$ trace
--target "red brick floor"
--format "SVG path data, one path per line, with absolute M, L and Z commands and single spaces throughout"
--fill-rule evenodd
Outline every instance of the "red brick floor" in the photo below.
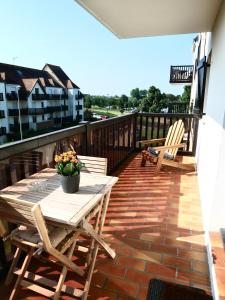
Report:
M 154 166 L 147 165 L 140 168 L 140 155 L 135 155 L 115 172 L 115 176 L 119 176 L 119 180 L 112 190 L 111 197 L 104 230 L 104 237 L 116 251 L 117 255 L 114 261 L 107 257 L 101 250 L 98 256 L 90 291 L 89 299 L 105 300 L 110 299 L 123 300 L 135 299 L 142 300 L 146 299 L 148 283 L 151 278 L 158 278 L 173 282 L 204 289 L 210 293 L 210 288 L 206 252 L 204 244 L 204 236 L 196 175 L 194 172 L 190 173 L 170 168 L 163 168 L 159 177 L 153 177 Z M 21 290 L 19 299 L 36 300 L 47 299 L 32 293 Z M 70 274 L 66 284 L 74 286 L 82 286 L 82 281 L 76 282 L 76 278 Z M 48 265 L 47 270 L 53 276 L 57 271 L 57 267 Z M 185 157 L 185 162 L 193 162 L 192 158 Z M 61 299 L 72 299 L 65 296 Z M 42 272 L 47 271 L 42 268 Z

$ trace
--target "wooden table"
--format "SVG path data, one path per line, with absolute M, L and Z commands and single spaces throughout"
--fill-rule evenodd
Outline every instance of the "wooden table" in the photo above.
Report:
M 56 170 L 48 168 L 34 174 L 28 178 L 22 180 L 13 185 L 6 188 L 0 191 L 0 196 L 10 199 L 14 199 L 26 201 L 34 203 L 40 203 L 42 212 L 47 223 L 52 223 L 57 226 L 70 227 L 88 235 L 91 237 L 91 241 L 88 259 L 89 270 L 87 276 L 87 280 L 85 286 L 86 296 L 82 299 L 86 299 L 99 247 L 100 244 L 113 259 L 115 257 L 115 253 L 103 239 L 101 236 L 102 230 L 104 223 L 111 191 L 113 185 L 117 182 L 118 178 L 109 176 L 95 174 L 93 173 L 81 173 L 81 178 L 79 191 L 77 193 L 71 194 L 64 193 L 60 184 L 60 175 L 56 174 Z M 97 216 L 94 228 L 89 222 L 93 216 Z

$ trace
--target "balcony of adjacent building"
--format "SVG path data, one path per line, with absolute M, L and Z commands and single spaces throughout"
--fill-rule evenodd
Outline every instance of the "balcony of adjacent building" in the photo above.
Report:
M 83 108 L 83 106 L 81 105 L 76 105 L 75 108 L 77 110 L 82 110 Z
M 21 90 L 19 90 L 18 93 L 14 91 L 10 92 L 11 93 L 6 93 L 6 99 L 10 101 L 17 101 L 19 96 L 19 100 L 22 101 L 26 101 L 28 96 L 28 95 L 25 91 Z
M 61 105 L 59 106 L 54 106 L 46 107 L 45 109 L 45 113 L 51 113 L 55 112 L 66 111 L 68 110 L 68 106 L 66 105 Z
M 76 101 L 77 100 L 83 99 L 83 94 L 80 92 L 78 92 L 78 93 L 75 97 Z
M 11 132 L 15 132 L 20 131 L 20 125 L 19 123 L 15 123 L 13 124 L 9 124 L 9 129 Z M 29 123 L 21 123 L 21 128 L 24 132 L 25 131 L 29 130 Z
M 0 127 L 0 136 L 6 135 L 6 127 Z
M 5 111 L 4 110 L 0 110 L 0 119 L 5 118 Z
M 47 100 L 61 100 L 62 95 L 60 94 L 47 94 L 46 97 L 47 95 Z
M 43 94 L 35 93 L 33 94 L 32 95 L 32 100 L 36 101 L 41 100 L 46 100 L 47 99 L 46 94 Z
M 62 149 L 70 142 L 79 154 L 93 156 L 106 157 L 108 161 L 108 173 L 119 177 L 118 183 L 114 186 L 112 191 L 103 234 L 104 238 L 116 252 L 116 259 L 112 260 L 100 250 L 98 255 L 90 290 L 89 297 L 93 299 L 147 299 L 147 292 L 149 280 L 153 278 L 159 278 L 179 284 L 201 288 L 210 294 L 210 286 L 203 226 L 202 221 L 196 173 L 164 166 L 159 177 L 154 176 L 155 164 L 149 164 L 141 168 L 141 156 L 138 141 L 144 139 L 165 137 L 170 125 L 180 118 L 184 121 L 186 134 L 185 139 L 186 146 L 177 159 L 190 164 L 194 162 L 194 158 L 197 138 L 198 116 L 191 114 L 157 114 L 139 113 L 77 126 L 51 134 L 51 139 L 42 136 L 18 143 L 16 147 L 9 145 L 0 150 L 1 157 L 0 170 L 5 175 L 0 177 L 0 183 L 1 187 L 11 184 L 12 177 L 18 181 L 52 163 L 52 159 L 55 149 Z M 56 271 L 56 265 L 51 263 L 47 267 L 33 259 L 32 272 L 40 276 L 43 272 L 50 280 Z M 31 298 L 35 300 L 39 298 L 36 294 L 23 288 L 19 292 L 20 299 Z M 82 280 L 76 276 L 70 276 L 69 281 L 65 284 L 75 286 L 82 286 Z M 76 261 L 82 268 L 82 257 L 76 257 Z M 32 164 L 28 169 L 29 157 L 33 157 Z M 2 295 L 7 295 L 7 290 L 2 287 Z M 1 257 L 2 261 L 7 261 L 2 252 Z M 44 152 L 49 154 L 43 160 Z M 38 148 L 34 148 L 36 141 Z M 34 157 L 38 158 L 34 164 Z M 6 162 L 10 159 L 10 165 Z
M 21 115 L 25 115 L 25 116 L 29 115 L 29 109 L 27 108 L 21 108 L 20 110 L 18 109 L 8 109 L 8 116 L 19 116 L 19 114 Z
M 185 65 L 181 66 L 171 66 L 170 71 L 170 83 L 173 84 L 183 84 L 187 85 L 192 83 L 193 77 L 193 65 Z
M 43 115 L 45 112 L 45 108 L 29 108 L 28 112 L 29 110 L 29 115 Z

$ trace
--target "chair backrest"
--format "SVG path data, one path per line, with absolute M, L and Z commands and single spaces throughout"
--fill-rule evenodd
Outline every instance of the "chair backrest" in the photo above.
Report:
M 82 172 L 94 173 L 106 175 L 107 173 L 107 158 L 95 157 L 88 156 L 84 156 L 78 155 L 78 159 L 79 158 L 81 162 L 85 164 L 85 166 L 86 167 L 82 168 Z
M 178 144 L 180 144 L 182 141 L 185 130 L 184 128 L 184 124 L 182 120 L 179 120 L 174 123 L 174 124 L 169 127 L 169 130 L 166 138 L 165 145 L 166 146 L 170 146 Z M 167 151 L 172 154 L 174 157 L 174 159 L 177 153 L 178 149 L 179 148 L 173 148 L 175 149 L 171 149 Z
M 36 222 L 32 212 L 32 208 L 34 207 L 35 203 L 31 203 L 26 201 L 20 200 L 11 200 L 4 198 L 4 195 L 0 195 L 0 218 L 12 223 L 23 225 L 31 227 L 36 227 Z
M 4 196 L 0 196 L 0 218 L 9 222 L 19 225 L 24 225 L 30 227 L 35 227 L 38 231 L 44 244 L 45 248 L 50 247 L 51 243 L 49 238 L 47 229 L 44 218 L 41 211 L 40 205 L 35 203 L 31 203 L 26 201 L 12 199 L 14 200 L 5 199 Z

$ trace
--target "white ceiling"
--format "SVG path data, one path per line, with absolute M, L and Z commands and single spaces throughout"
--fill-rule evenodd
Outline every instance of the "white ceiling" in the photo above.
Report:
M 198 32 L 206 32 L 211 31 L 220 6 L 222 0 L 74 0 L 78 3 L 94 16 L 105 26 L 116 35 L 120 38 L 124 38 L 150 36 L 161 35 L 180 34 Z

